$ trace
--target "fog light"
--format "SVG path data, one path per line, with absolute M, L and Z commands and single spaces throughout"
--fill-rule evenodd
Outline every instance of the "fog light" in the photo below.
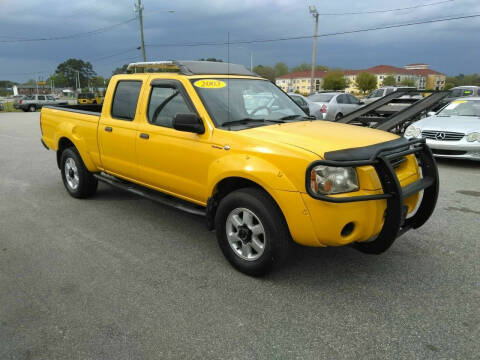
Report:
M 341 232 L 341 236 L 344 237 L 346 237 L 350 235 L 353 231 L 355 226 L 353 222 L 348 222 L 343 228 Z

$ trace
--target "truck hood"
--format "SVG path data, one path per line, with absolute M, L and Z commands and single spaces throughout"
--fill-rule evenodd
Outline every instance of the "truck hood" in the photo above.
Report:
M 315 121 L 303 121 L 279 124 L 248 129 L 242 131 L 243 134 L 260 141 L 282 143 L 297 147 L 313 153 L 323 158 L 325 152 L 371 145 L 392 140 L 399 137 L 390 133 L 378 130 L 356 126 L 319 120 Z

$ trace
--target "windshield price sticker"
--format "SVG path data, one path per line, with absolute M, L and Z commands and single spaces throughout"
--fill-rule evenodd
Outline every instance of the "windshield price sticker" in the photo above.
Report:
M 465 103 L 468 101 L 464 100 L 457 100 L 455 101 L 454 101 L 448 105 L 445 109 L 450 110 L 452 110 L 456 108 L 459 104 Z
M 199 80 L 194 83 L 195 86 L 201 88 L 206 88 L 215 89 L 222 88 L 226 86 L 226 83 L 222 81 L 213 79 L 201 79 L 203 80 Z

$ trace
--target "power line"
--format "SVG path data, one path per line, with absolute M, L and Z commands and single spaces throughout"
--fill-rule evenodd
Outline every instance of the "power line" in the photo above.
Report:
M 319 15 L 324 16 L 336 16 L 351 15 L 368 14 L 383 13 L 415 9 L 421 8 L 423 7 L 434 6 L 455 1 L 456 0 L 445 0 L 437 2 L 416 5 L 414 6 L 399 8 L 390 9 L 384 10 L 377 10 L 365 11 L 355 12 L 333 13 L 319 13 Z
M 388 29 L 404 27 L 425 24 L 450 21 L 464 19 L 480 17 L 480 14 L 474 14 L 472 15 L 459 16 L 453 17 L 436 19 L 424 20 L 420 21 L 382 26 L 377 27 L 330 33 L 319 34 L 317 37 L 328 37 L 348 34 L 366 32 Z M 283 41 L 307 39 L 313 38 L 316 36 L 308 35 L 303 36 L 286 37 L 270 39 L 248 40 L 244 40 L 230 41 L 230 45 L 235 44 L 243 44 L 262 43 Z M 227 42 L 195 42 L 197 43 L 169 44 L 147 44 L 147 46 L 156 47 L 184 47 L 207 46 L 216 46 L 227 45 Z
M 0 40 L 0 43 L 12 43 L 25 42 L 46 41 L 63 40 L 67 39 L 71 39 L 80 37 L 100 34 L 122 25 L 129 23 L 137 19 L 134 17 L 129 19 L 122 22 L 111 25 L 93 30 L 85 32 L 77 33 L 68 35 L 48 37 L 32 38 L 5 40 Z

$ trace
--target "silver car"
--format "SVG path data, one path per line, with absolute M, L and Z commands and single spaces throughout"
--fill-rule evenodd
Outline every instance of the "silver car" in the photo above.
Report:
M 288 94 L 296 104 L 302 108 L 308 115 L 313 116 L 317 119 L 323 119 L 323 117 L 321 111 L 321 105 L 318 104 L 311 101 L 311 100 L 304 96 L 296 93 L 288 93 Z
M 365 104 L 354 96 L 349 94 L 336 92 L 329 92 L 327 93 L 319 93 L 311 95 L 307 98 L 311 101 L 317 104 L 321 107 L 320 111 L 321 115 L 319 118 L 324 120 L 337 121 L 347 114 L 355 110 L 364 105 Z
M 475 160 L 480 161 L 480 97 L 473 97 L 467 99 L 455 100 L 437 113 L 429 113 L 430 116 L 412 124 L 406 130 L 404 136 L 407 138 L 426 138 L 426 141 L 435 156 L 440 157 L 457 158 Z

